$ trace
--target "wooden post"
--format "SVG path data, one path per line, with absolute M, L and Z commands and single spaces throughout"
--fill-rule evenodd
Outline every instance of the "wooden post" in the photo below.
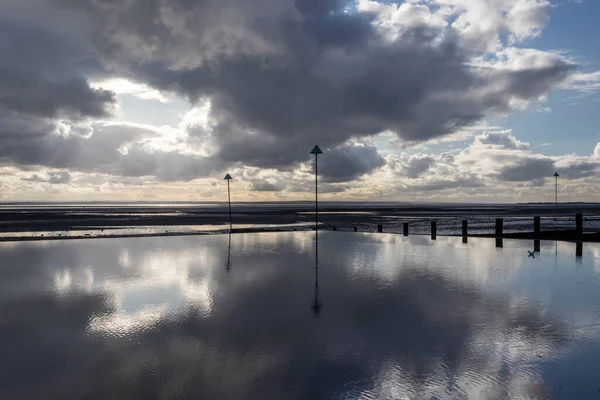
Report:
M 354 226 L 354 232 L 357 232 L 357 228 L 358 227 Z
M 337 229 L 336 226 L 333 226 L 332 229 L 334 231 L 338 230 Z
M 378 232 L 381 233 L 383 232 L 383 226 L 382 224 L 378 224 L 377 229 L 378 227 Z
M 437 232 L 437 222 L 435 221 L 431 221 L 431 238 L 434 240 L 436 240 Z
M 468 238 L 467 236 L 463 236 L 462 239 L 462 243 L 467 244 L 468 242 Z
M 403 232 L 404 236 L 408 236 L 409 234 L 409 224 L 408 222 L 404 222 L 403 225 Z
M 582 257 L 583 253 L 583 243 L 581 242 L 577 242 L 576 245 L 576 257 Z
M 496 237 L 501 237 L 503 234 L 503 219 L 499 219 L 501 218 L 497 219 L 496 220 L 496 225 L 495 227 Z
M 540 241 L 541 240 L 538 239 L 534 240 L 534 252 L 540 252 Z
M 536 237 L 540 237 L 539 236 L 541 232 L 541 220 L 540 216 L 535 216 L 534 219 L 534 233 Z
M 497 237 L 496 240 L 496 247 L 499 248 L 503 248 L 503 239 L 501 237 Z
M 578 235 L 582 235 L 583 233 L 583 215 L 581 214 L 576 214 L 576 232 Z
M 465 237 L 468 235 L 468 222 L 467 220 L 463 220 L 462 223 L 462 236 Z

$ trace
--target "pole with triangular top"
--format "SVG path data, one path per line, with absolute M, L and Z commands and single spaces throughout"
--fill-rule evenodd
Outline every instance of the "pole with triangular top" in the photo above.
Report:
M 310 153 L 315 155 L 315 230 L 318 231 L 318 155 L 323 153 L 317 144 L 313 148 Z
M 229 214 L 230 230 L 230 234 L 232 231 L 232 219 L 231 206 L 230 187 L 230 180 L 232 180 L 232 177 L 227 173 L 224 179 L 225 180 L 227 180 L 228 194 L 228 198 Z
M 558 180 L 559 174 L 557 172 L 554 174 L 555 180 L 555 206 L 557 206 L 557 194 Z

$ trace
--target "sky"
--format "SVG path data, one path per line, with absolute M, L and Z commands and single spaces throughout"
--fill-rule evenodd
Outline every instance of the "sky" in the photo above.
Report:
M 595 39 L 600 36 L 600 2 L 593 0 L 252 0 L 2 0 L 0 10 L 0 201 L 222 201 L 226 199 L 225 173 L 232 174 L 232 201 L 312 200 L 314 194 L 313 145 L 318 144 L 324 152 L 319 157 L 319 189 L 323 200 L 462 202 L 488 203 L 554 201 L 554 172 L 559 172 L 559 201 L 600 201 L 600 50 Z

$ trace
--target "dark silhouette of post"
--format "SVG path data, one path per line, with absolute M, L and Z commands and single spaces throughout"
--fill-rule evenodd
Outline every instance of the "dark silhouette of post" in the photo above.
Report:
M 463 220 L 462 223 L 462 235 L 463 237 L 467 237 L 468 235 L 468 222 L 467 220 Z
M 358 227 L 354 226 L 354 232 L 357 232 L 357 228 Z
M 498 237 L 494 240 L 496 240 L 496 247 L 499 248 L 503 248 L 503 238 L 499 237 Z
M 581 214 L 576 214 L 576 231 L 577 235 L 582 235 L 583 233 L 583 215 Z
M 557 194 L 558 180 L 559 174 L 557 172 L 554 174 L 555 180 L 555 206 L 557 206 Z
M 501 218 L 497 219 L 496 218 L 495 233 L 496 237 L 501 237 L 503 234 L 503 219 L 499 219 Z
M 538 252 L 539 254 L 540 250 L 540 241 L 539 239 L 535 239 L 534 242 L 534 252 Z
M 318 231 L 318 155 L 323 153 L 319 147 L 318 145 L 315 145 L 311 151 L 312 152 L 310 153 L 315 155 L 315 230 Z
M 408 236 L 409 234 L 409 224 L 410 223 L 407 222 L 403 223 L 403 232 L 404 236 Z
M 232 218 L 231 207 L 230 188 L 230 180 L 232 180 L 232 177 L 229 175 L 231 174 L 226 174 L 224 180 L 227 180 L 228 194 L 228 198 L 229 214 L 230 230 L 230 234 L 232 231 Z
M 378 233 L 382 233 L 383 231 L 383 226 L 382 224 L 378 224 L 377 227 L 377 229 Z
M 319 297 L 319 281 L 318 258 L 318 230 L 314 233 L 316 234 L 315 239 L 315 277 L 314 296 L 313 305 L 312 303 L 311 308 L 315 317 L 319 316 L 322 306 Z
M 431 221 L 431 239 L 436 240 L 437 232 L 437 222 L 435 221 Z
M 534 219 L 534 233 L 536 237 L 540 237 L 539 236 L 541 232 L 541 220 L 540 216 L 535 216 Z
M 581 242 L 576 242 L 576 257 L 581 258 L 583 254 L 583 243 Z

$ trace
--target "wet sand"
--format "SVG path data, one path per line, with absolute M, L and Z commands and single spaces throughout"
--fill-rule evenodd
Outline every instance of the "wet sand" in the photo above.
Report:
M 537 215 L 542 217 L 542 235 L 536 238 L 553 240 L 600 241 L 600 204 L 519 204 L 503 205 L 435 204 L 417 205 L 393 203 L 326 203 L 319 204 L 319 215 L 320 229 L 346 231 L 375 232 L 378 225 L 382 225 L 385 233 L 403 233 L 403 223 L 409 223 L 411 234 L 430 234 L 430 221 L 437 221 L 438 236 L 461 236 L 461 220 L 469 220 L 469 236 L 494 237 L 495 218 L 504 218 L 504 238 L 533 238 L 533 217 Z M 0 241 L 31 240 L 51 240 L 94 237 L 112 238 L 135 237 L 204 235 L 229 232 L 229 217 L 226 204 L 179 204 L 162 205 L 131 204 L 119 205 L 106 204 L 70 205 L 22 205 L 0 206 Z M 314 217 L 314 203 L 301 202 L 297 203 L 233 203 L 233 232 L 289 231 L 313 229 Z M 576 235 L 574 218 L 577 213 L 584 214 L 584 235 Z

